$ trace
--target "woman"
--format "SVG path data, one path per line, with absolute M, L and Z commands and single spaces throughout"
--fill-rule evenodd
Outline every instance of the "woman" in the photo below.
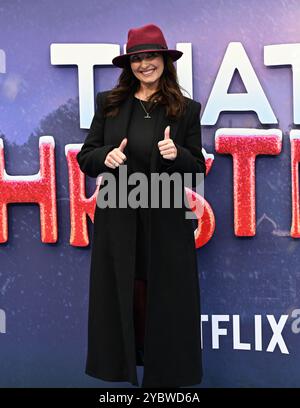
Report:
M 200 335 L 200 303 L 193 223 L 191 219 L 185 219 L 186 207 L 174 208 L 173 201 L 169 208 L 157 207 L 135 208 L 118 206 L 95 209 L 90 282 L 87 374 L 108 381 L 127 381 L 138 386 L 136 365 L 144 365 L 143 387 L 171 387 L 186 386 L 200 383 L 202 375 Z M 168 49 L 163 33 L 157 25 L 150 24 L 129 30 L 126 53 L 113 59 L 113 64 L 123 69 L 117 85 L 113 90 L 97 93 L 97 109 L 87 137 L 77 158 L 81 170 L 91 178 L 107 171 L 115 176 L 118 185 L 121 176 L 119 172 L 127 166 L 127 175 L 140 171 L 149 178 L 154 173 L 192 173 L 193 177 L 198 173 L 205 173 L 205 162 L 202 152 L 199 114 L 201 104 L 182 95 L 173 62 L 182 56 L 182 52 Z M 183 186 L 181 191 L 182 197 L 186 194 Z

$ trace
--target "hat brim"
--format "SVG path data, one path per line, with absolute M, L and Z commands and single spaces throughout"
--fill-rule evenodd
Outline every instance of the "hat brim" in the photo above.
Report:
M 175 61 L 179 59 L 183 54 L 183 52 L 176 50 L 164 49 L 166 50 L 160 49 L 148 49 L 144 50 L 141 50 L 130 53 L 127 53 L 113 58 L 112 63 L 114 65 L 121 68 L 124 68 L 129 56 L 132 55 L 144 52 L 149 52 L 168 53 L 171 57 L 173 61 Z

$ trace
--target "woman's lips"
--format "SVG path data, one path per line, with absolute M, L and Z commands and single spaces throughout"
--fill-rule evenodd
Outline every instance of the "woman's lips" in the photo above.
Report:
M 155 69 L 150 69 L 152 70 L 142 71 L 140 72 L 145 76 L 149 76 L 153 73 Z

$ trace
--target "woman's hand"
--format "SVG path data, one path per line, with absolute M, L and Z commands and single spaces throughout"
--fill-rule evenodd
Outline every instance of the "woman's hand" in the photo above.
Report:
M 115 148 L 108 153 L 105 159 L 104 164 L 108 167 L 115 169 L 117 167 L 121 164 L 123 164 L 126 159 L 127 159 L 125 154 L 123 152 L 125 147 L 127 143 L 127 138 L 124 138 L 120 144 L 118 148 Z
M 170 126 L 167 126 L 164 132 L 164 139 L 158 142 L 158 146 L 160 151 L 160 153 L 165 159 L 174 160 L 177 156 L 177 149 L 173 141 L 170 137 Z

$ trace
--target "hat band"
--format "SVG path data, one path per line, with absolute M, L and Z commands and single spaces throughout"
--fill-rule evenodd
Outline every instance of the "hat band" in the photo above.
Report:
M 130 48 L 126 50 L 126 53 L 131 53 L 137 51 L 151 49 L 158 49 L 156 50 L 163 49 L 169 49 L 165 46 L 160 45 L 162 44 L 142 44 Z

